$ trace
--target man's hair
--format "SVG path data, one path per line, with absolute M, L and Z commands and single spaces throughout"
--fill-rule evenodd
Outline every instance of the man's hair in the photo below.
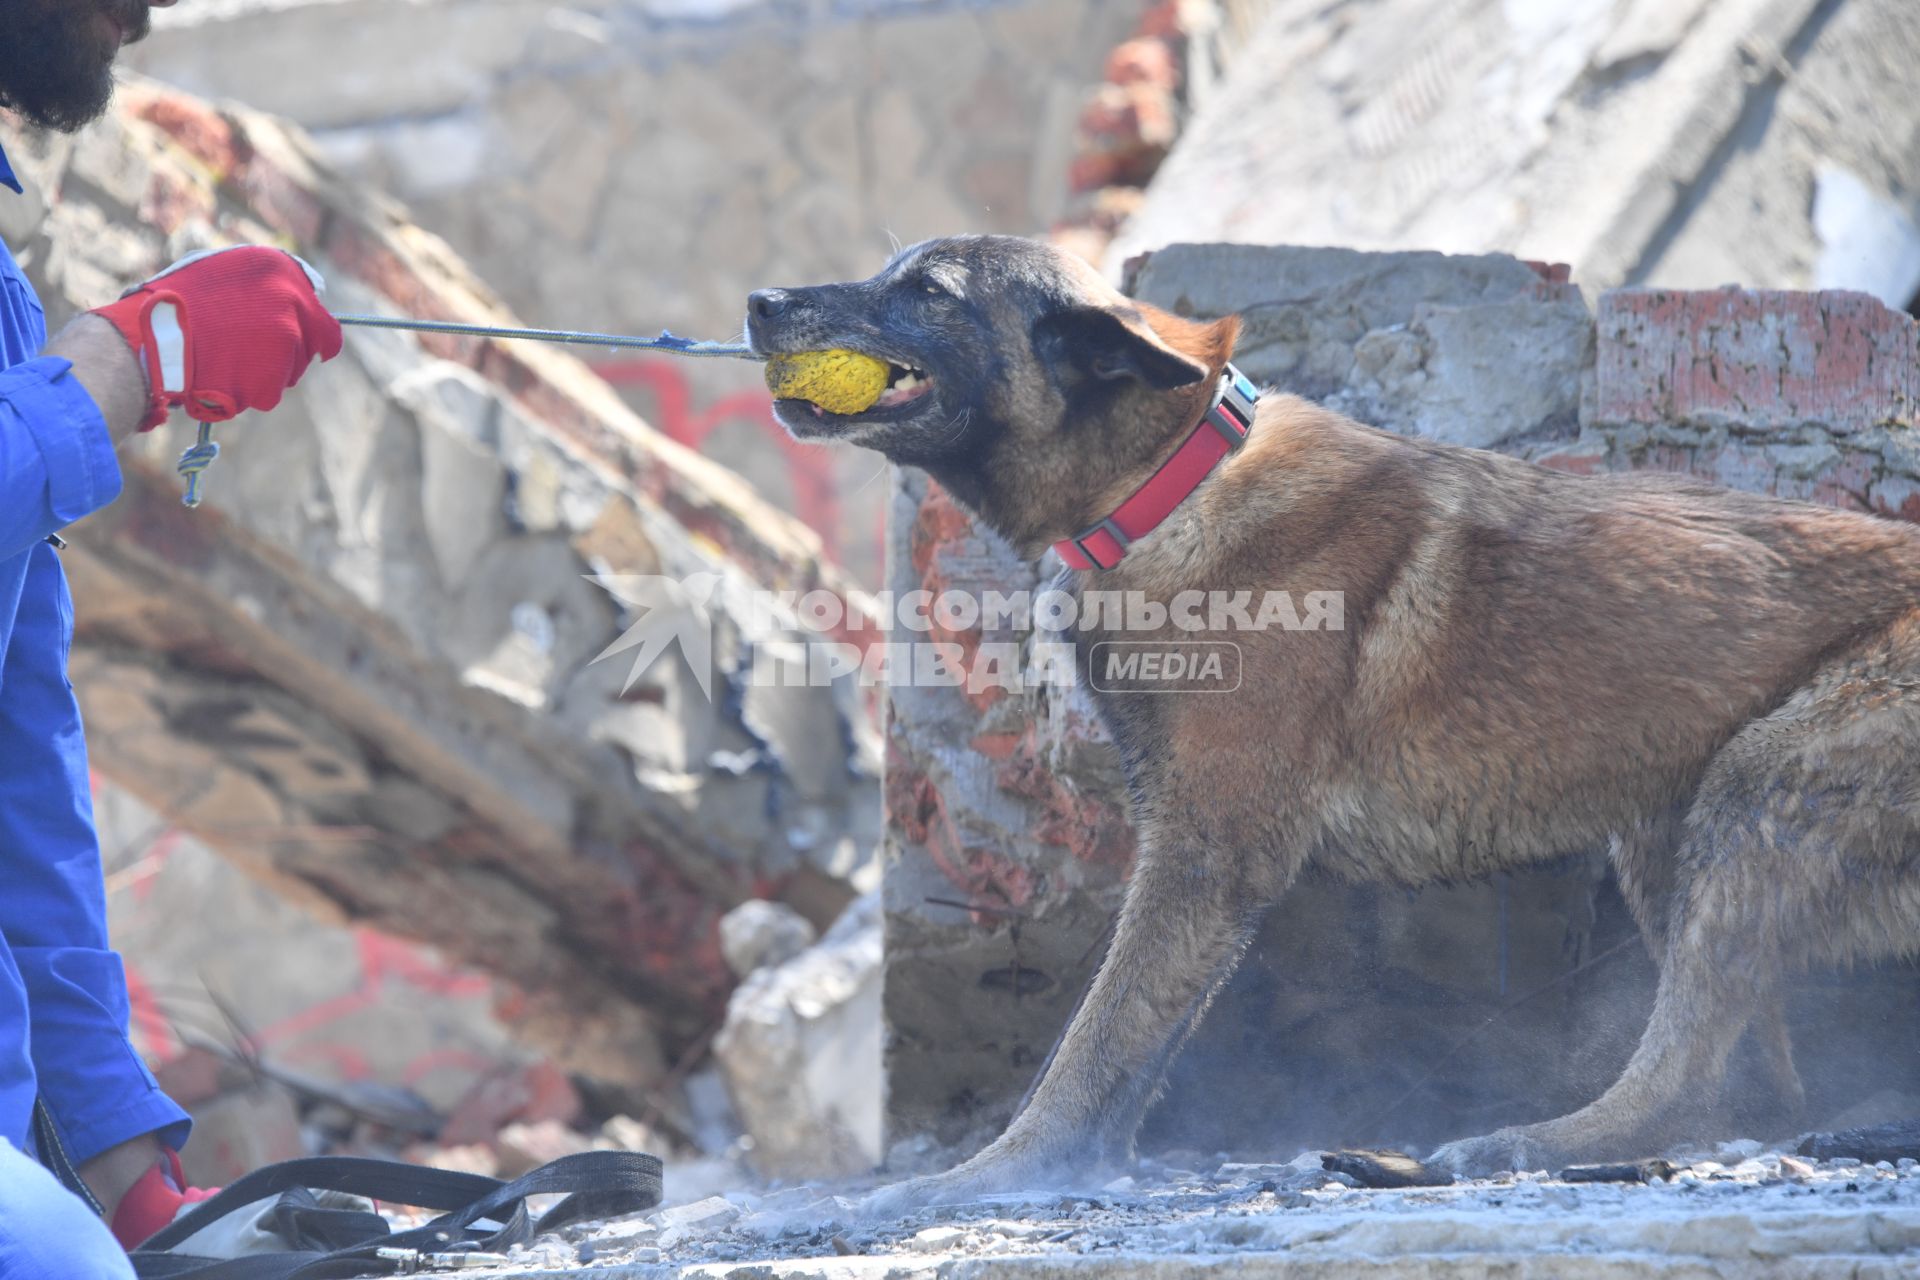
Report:
M 118 50 L 103 34 L 99 19 L 109 18 L 118 23 L 129 42 L 146 36 L 150 20 L 146 0 L 0 0 L 0 104 L 40 127 L 72 132 L 103 114 L 114 88 L 112 65 Z

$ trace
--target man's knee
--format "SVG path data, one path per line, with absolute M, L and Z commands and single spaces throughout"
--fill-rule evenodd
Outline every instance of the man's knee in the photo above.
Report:
M 0 1280 L 133 1280 L 133 1272 L 126 1256 L 104 1225 L 80 1199 L 67 1191 L 44 1168 L 0 1138 Z

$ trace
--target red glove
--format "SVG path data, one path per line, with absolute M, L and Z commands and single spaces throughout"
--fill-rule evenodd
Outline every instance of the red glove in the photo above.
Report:
M 316 355 L 326 361 L 341 352 L 342 328 L 318 300 L 323 279 L 302 259 L 274 248 L 239 246 L 190 255 L 108 306 L 95 310 L 122 334 L 146 373 L 151 398 L 141 431 L 163 424 L 171 408 L 182 406 L 195 421 L 226 421 L 247 410 L 271 410 L 306 371 Z
M 110 1229 L 124 1249 L 130 1250 L 171 1223 L 185 1208 L 211 1198 L 217 1194 L 217 1189 L 192 1188 L 187 1185 L 177 1152 L 166 1148 L 162 1159 L 147 1171 L 123 1196 L 111 1222 Z

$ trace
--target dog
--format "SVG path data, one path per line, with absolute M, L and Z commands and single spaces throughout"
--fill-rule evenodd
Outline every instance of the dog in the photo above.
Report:
M 1462 1175 L 1634 1156 L 1686 1125 L 1708 1126 L 1730 1049 L 1750 1029 L 1769 1085 L 1789 1110 L 1803 1099 L 1781 1006 L 1782 977 L 1801 968 L 1909 954 L 1920 937 L 1920 528 L 1650 473 L 1576 477 L 1497 454 L 1374 430 L 1291 395 L 1233 395 L 1237 320 L 1191 321 L 1127 299 L 1090 268 L 1032 240 L 980 235 L 908 247 L 870 280 L 753 293 L 746 332 L 759 355 L 845 347 L 889 362 L 890 388 L 871 410 L 847 416 L 782 399 L 775 416 L 800 441 L 848 440 L 925 471 L 1026 558 L 1058 548 L 1080 593 L 1126 591 L 1166 605 L 1183 591 L 1340 593 L 1342 627 L 1116 632 L 1111 613 L 1082 618 L 1072 640 L 1125 766 L 1139 852 L 1107 954 L 1022 1108 L 1001 1136 L 958 1168 L 883 1190 L 879 1210 L 1084 1179 L 1124 1160 L 1170 1060 L 1232 972 L 1263 912 L 1309 864 L 1355 880 L 1409 886 L 1469 879 L 1603 846 L 1660 974 L 1654 1008 L 1631 1062 L 1599 1099 L 1562 1118 L 1447 1143 L 1428 1159 Z M 1119 636 L 1184 644 L 1230 638 L 1243 652 L 1235 696 L 1166 696 L 1146 680 L 1098 680 L 1098 646 Z M 1124 528 L 1122 505 L 1192 447 L 1213 463 L 1150 529 Z M 1219 446 L 1203 443 L 1229 407 Z

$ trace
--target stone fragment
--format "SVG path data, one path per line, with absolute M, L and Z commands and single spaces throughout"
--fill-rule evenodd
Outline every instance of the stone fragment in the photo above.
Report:
M 592 1149 L 592 1143 L 586 1136 L 558 1121 L 545 1120 L 536 1122 L 511 1124 L 501 1131 L 494 1142 L 499 1155 L 499 1176 L 508 1179 L 516 1178 L 556 1159 Z
M 1809 1135 L 1801 1140 L 1796 1149 L 1799 1155 L 1827 1161 L 1836 1165 L 1920 1157 L 1920 1120 L 1893 1122 L 1872 1127 Z
M 1454 1180 L 1451 1174 L 1427 1166 L 1404 1153 L 1384 1150 L 1350 1150 L 1326 1153 L 1322 1158 L 1323 1166 L 1327 1172 L 1347 1175 L 1364 1187 L 1390 1188 L 1451 1185 Z
M 748 1159 L 765 1175 L 787 1177 L 812 1177 L 865 1172 L 881 1158 L 880 991 L 880 921 L 877 894 L 853 905 L 816 946 L 779 966 L 753 971 L 735 992 L 714 1049 L 742 1124 L 754 1140 Z
M 720 921 L 720 945 L 730 967 L 737 976 L 743 979 L 758 969 L 783 965 L 812 945 L 819 936 L 809 921 L 784 904 L 753 898 L 727 913 Z
M 671 1145 L 664 1134 L 644 1123 L 626 1115 L 616 1115 L 602 1124 L 596 1145 L 609 1149 L 652 1154 L 664 1156 L 669 1152 Z
M 962 1228 L 944 1226 L 924 1229 L 913 1235 L 913 1244 L 924 1251 L 944 1251 L 954 1247 L 966 1239 L 968 1232 Z
M 1713 424 L 1737 421 L 1748 432 L 1817 425 L 1836 435 L 1850 435 L 1888 424 L 1912 425 L 1920 400 L 1920 323 L 1867 295 L 1845 292 L 1795 293 L 1733 289 L 1707 291 L 1620 289 L 1602 295 L 1598 312 L 1600 347 L 1594 416 L 1606 424 Z
M 659 1247 L 670 1250 L 681 1242 L 710 1235 L 736 1220 L 741 1215 L 738 1207 L 719 1195 L 662 1211 L 650 1219 L 659 1229 Z
M 1663 1159 L 1648 1159 L 1642 1161 L 1569 1167 L 1560 1171 L 1558 1177 L 1569 1183 L 1652 1182 L 1658 1180 L 1671 1180 L 1675 1174 L 1675 1165 Z
M 591 1230 L 590 1239 L 602 1251 L 649 1245 L 659 1236 L 661 1228 L 648 1219 L 637 1216 L 629 1216 L 596 1224 Z

